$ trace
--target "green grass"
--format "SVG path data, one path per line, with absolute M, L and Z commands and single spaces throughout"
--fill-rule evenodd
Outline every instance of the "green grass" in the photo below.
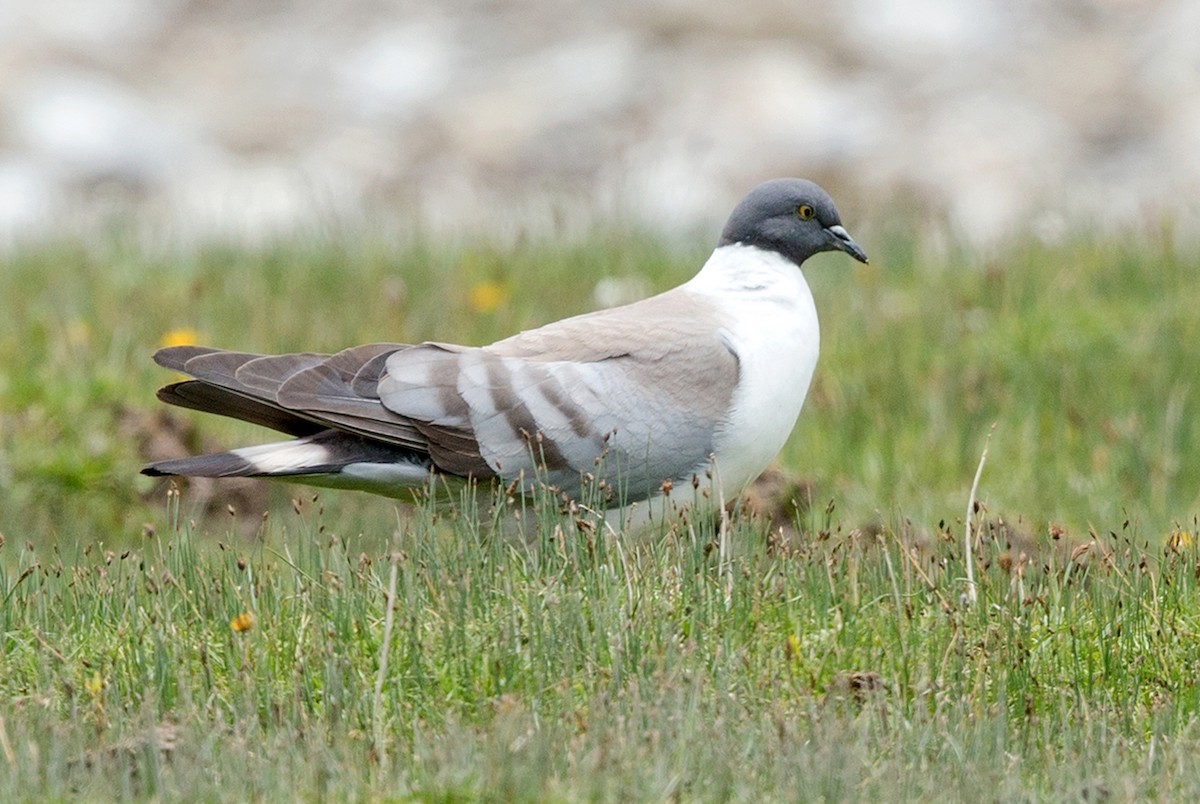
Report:
M 168 499 L 166 487 L 137 475 L 143 444 L 156 433 L 154 388 L 171 378 L 147 359 L 167 331 L 193 327 L 211 344 L 255 351 L 331 349 L 376 339 L 480 342 L 589 308 L 600 276 L 643 277 L 657 290 L 686 279 L 705 255 L 644 240 L 433 248 L 349 235 L 260 248 L 147 249 L 130 239 L 39 247 L 0 257 L 0 758 L 0 798 L 184 798 L 659 799 L 1188 800 L 1200 792 L 1198 678 L 1200 459 L 1200 255 L 1172 250 L 1168 237 L 1012 246 L 1000 257 L 942 256 L 904 238 L 879 237 L 870 267 L 823 255 L 806 270 L 822 315 L 823 353 L 810 398 L 780 463 L 809 484 L 791 536 L 748 516 L 735 521 L 725 562 L 710 521 L 629 539 L 545 517 L 528 543 L 497 533 L 492 517 L 394 506 L 389 500 L 288 487 L 238 501 L 238 517 L 205 514 L 193 492 Z M 979 493 L 989 534 L 979 550 L 980 603 L 963 607 L 962 515 L 985 436 L 996 423 Z M 268 437 L 240 424 L 183 414 L 182 439 L 233 445 Z M 382 696 L 376 697 L 393 554 L 397 603 Z M 470 289 L 485 282 L 502 288 L 496 309 L 473 309 Z M 254 627 L 237 633 L 229 622 L 245 611 Z
M 319 502 L 307 501 L 254 542 L 201 547 L 188 529 L 151 537 L 121 553 L 5 546 L 17 554 L 14 568 L 0 577 L 4 713 L 2 798 L 131 795 L 216 800 L 289 797 L 478 799 L 963 799 L 971 797 L 1061 800 L 1193 799 L 1200 792 L 1198 702 L 1200 620 L 1195 546 L 1147 552 L 1131 530 L 1101 538 L 1073 560 L 1065 550 L 1040 550 L 1026 563 L 997 560 L 1005 545 L 985 541 L 978 606 L 960 606 L 964 568 L 957 536 L 920 545 L 892 534 L 822 532 L 785 544 L 749 520 L 736 524 L 731 555 L 724 562 L 711 525 L 683 526 L 629 544 L 602 528 L 555 531 L 550 520 L 529 543 L 513 541 L 474 517 L 414 511 L 389 549 L 361 552 L 359 543 L 326 532 Z M 393 557 L 396 563 L 395 618 L 383 695 L 375 698 Z M 242 611 L 253 615 L 254 627 L 238 633 L 229 622 Z M 169 733 L 170 751 L 155 748 L 161 729 Z

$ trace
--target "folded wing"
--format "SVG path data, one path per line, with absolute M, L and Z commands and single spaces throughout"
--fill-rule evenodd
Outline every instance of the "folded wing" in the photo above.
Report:
M 738 376 L 738 359 L 722 337 L 716 313 L 673 291 L 631 306 L 572 318 L 482 348 L 430 343 L 413 346 L 389 343 L 360 346 L 331 355 L 303 354 L 268 356 L 179 346 L 156 353 L 157 363 L 195 378 L 165 387 L 159 397 L 169 403 L 242 419 L 295 436 L 300 440 L 224 453 L 242 462 L 233 468 L 208 456 L 149 467 L 156 473 L 196 474 L 214 472 L 302 477 L 358 472 L 405 484 L 425 476 L 413 466 L 453 475 L 547 482 L 569 493 L 579 492 L 582 477 L 589 473 L 604 479 L 625 502 L 654 494 L 662 484 L 702 470 L 712 453 L 714 436 L 723 425 Z M 404 472 L 383 472 L 390 462 L 406 467 Z

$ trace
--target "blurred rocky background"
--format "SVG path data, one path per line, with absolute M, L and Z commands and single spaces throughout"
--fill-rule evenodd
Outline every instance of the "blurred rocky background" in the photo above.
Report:
M 10 243 L 125 216 L 154 231 L 201 236 L 260 237 L 338 221 L 408 219 L 437 231 L 487 231 L 581 215 L 613 216 L 669 234 L 714 224 L 754 181 L 778 175 L 807 175 L 833 188 L 844 211 L 877 219 L 928 220 L 971 243 L 986 244 L 1023 231 L 1054 239 L 1077 227 L 1159 227 L 1192 234 L 1200 227 L 1200 7 L 1194 0 L 856 0 L 840 3 L 651 0 L 415 3 L 374 0 L 6 0 L 0 4 L 0 240 Z

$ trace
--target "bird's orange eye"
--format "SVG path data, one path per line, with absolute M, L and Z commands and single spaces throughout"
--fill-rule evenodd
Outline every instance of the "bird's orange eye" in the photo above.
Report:
M 815 213 L 814 209 L 811 205 L 805 204 L 801 204 L 797 206 L 796 211 L 797 216 L 802 220 L 808 220 L 814 217 Z

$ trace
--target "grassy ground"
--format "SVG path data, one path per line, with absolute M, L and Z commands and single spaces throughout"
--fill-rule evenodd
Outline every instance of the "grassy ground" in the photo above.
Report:
M 895 534 L 825 533 L 784 545 L 748 520 L 736 526 L 727 559 L 711 527 L 679 528 L 630 545 L 602 529 L 558 532 L 547 526 L 530 545 L 513 543 L 467 515 L 436 523 L 421 510 L 403 525 L 393 551 L 369 551 L 324 529 L 319 503 L 307 499 L 258 542 L 201 547 L 186 530 L 151 537 L 126 551 L 9 546 L 18 564 L 1 579 L 3 646 L 0 796 L 5 798 L 125 795 L 217 800 L 376 796 L 446 800 L 795 798 L 802 800 L 1192 800 L 1200 792 L 1198 698 L 1197 552 L 1184 538 L 1169 551 L 1145 550 L 1129 530 L 1071 551 L 1047 548 L 1026 556 L 985 540 L 979 604 L 960 606 L 964 568 L 957 538 L 917 547 Z M 390 640 L 385 620 L 389 593 L 396 602 Z
M 600 237 L 571 246 L 403 248 L 364 238 L 323 238 L 288 247 L 151 252 L 118 236 L 95 248 L 69 244 L 8 255 L 0 267 L 0 716 L 0 797 L 189 796 L 216 800 L 305 796 L 465 799 L 794 798 L 1113 800 L 1194 798 L 1200 789 L 1198 696 L 1196 515 L 1200 512 L 1200 255 L 1173 252 L 1166 239 L 1015 246 L 997 259 L 938 256 L 905 239 L 881 237 L 866 268 L 827 254 L 806 270 L 823 317 L 824 351 L 813 390 L 781 464 L 799 478 L 794 529 L 739 517 L 724 552 L 706 520 L 627 542 L 599 527 L 556 534 L 551 517 L 528 545 L 501 537 L 467 510 L 437 514 L 359 495 L 242 489 L 232 498 L 193 488 L 178 498 L 135 472 L 146 452 L 166 438 L 190 447 L 263 438 L 254 428 L 196 417 L 159 420 L 152 390 L 167 379 L 147 358 L 161 340 L 195 330 L 203 342 L 258 351 L 334 349 L 367 340 L 437 339 L 478 342 L 591 307 L 598 278 L 641 279 L 653 290 L 687 278 L 704 253 L 677 253 L 650 241 L 617 244 Z M 961 518 L 985 435 L 996 424 L 981 489 L 980 603 L 965 608 Z M 394 571 L 395 619 L 385 651 L 385 611 Z

